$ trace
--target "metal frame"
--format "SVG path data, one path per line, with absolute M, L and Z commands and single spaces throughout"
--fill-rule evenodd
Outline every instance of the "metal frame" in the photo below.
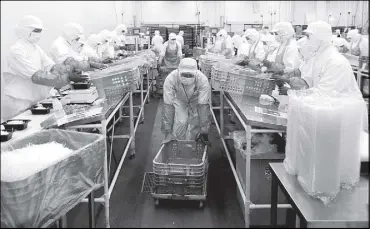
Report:
M 110 198 L 127 153 L 130 149 L 130 156 L 135 156 L 135 134 L 141 117 L 144 118 L 144 104 L 149 100 L 152 84 L 149 80 L 149 73 L 151 70 L 147 72 L 147 79 L 148 85 L 145 97 L 144 94 L 143 83 L 144 79 L 143 75 L 140 75 L 140 89 L 126 94 L 116 106 L 110 115 L 99 123 L 97 124 L 86 124 L 67 127 L 69 129 L 91 129 L 98 128 L 102 135 L 107 136 L 108 139 L 111 139 L 111 143 L 109 149 L 108 149 L 107 142 L 105 142 L 104 173 L 104 192 L 103 196 L 96 198 L 94 197 L 93 192 L 89 198 L 82 200 L 82 203 L 89 203 L 89 223 L 90 227 L 95 227 L 95 221 L 94 204 L 97 203 L 103 204 L 105 208 L 105 212 L 106 228 L 110 228 L 109 215 L 109 204 Z M 109 184 L 110 167 L 113 151 L 113 139 L 129 139 L 123 153 L 122 157 L 115 172 L 110 185 Z M 129 118 L 130 122 L 130 135 L 114 135 L 115 125 L 123 118 Z M 141 93 L 141 104 L 138 106 L 134 106 L 133 101 L 133 93 Z M 129 101 L 129 116 L 122 116 L 122 110 L 128 99 Z M 135 107 L 139 108 L 140 110 L 137 116 L 134 116 L 133 109 Z M 107 125 L 113 120 L 111 127 Z M 136 123 L 134 123 L 134 118 L 137 117 Z M 119 117 L 115 118 L 118 111 Z M 109 163 L 108 160 L 108 152 L 109 150 Z M 111 132 L 110 136 L 107 135 Z
M 212 100 L 211 103 L 211 112 L 219 134 L 227 157 L 237 185 L 239 191 L 244 203 L 244 215 L 245 227 L 249 229 L 250 223 L 249 215 L 250 213 L 250 209 L 262 209 L 271 208 L 271 204 L 255 204 L 251 203 L 250 198 L 250 176 L 251 154 L 251 138 L 253 133 L 282 133 L 286 131 L 279 130 L 253 129 L 251 125 L 246 124 L 241 116 L 229 99 L 224 95 L 224 91 L 220 91 L 220 107 L 214 108 L 212 106 Z M 244 194 L 244 191 L 240 179 L 239 179 L 234 165 L 227 147 L 225 140 L 231 137 L 224 137 L 224 110 L 225 108 L 224 99 L 228 105 L 227 109 L 231 109 L 233 111 L 245 130 L 246 132 L 247 147 L 246 150 L 246 177 L 245 184 L 246 190 Z M 220 124 L 218 124 L 216 117 L 213 110 L 214 109 L 220 109 Z M 279 204 L 277 208 L 291 208 L 291 204 Z

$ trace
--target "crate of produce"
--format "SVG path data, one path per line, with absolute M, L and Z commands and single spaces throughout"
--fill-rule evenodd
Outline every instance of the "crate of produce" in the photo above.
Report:
M 92 84 L 96 87 L 97 91 L 98 91 L 99 97 L 103 97 L 111 99 L 112 98 L 121 98 L 126 92 L 132 91 L 136 89 L 136 83 L 140 76 L 140 72 L 138 67 L 132 64 L 126 65 L 121 65 L 113 66 L 94 73 L 90 75 Z
M 204 144 L 194 141 L 171 141 L 170 143 L 163 145 L 156 156 L 153 161 L 153 173 L 160 175 L 169 175 L 173 174 L 191 176 L 199 176 L 204 175 L 207 165 L 207 153 L 206 155 L 207 148 Z
M 239 94 L 246 95 L 259 98 L 261 94 L 271 95 L 275 87 L 275 83 L 271 78 L 271 74 L 261 73 L 255 71 L 251 69 L 245 68 L 240 67 L 232 64 L 226 63 L 219 63 L 214 65 L 212 69 L 211 79 L 212 85 L 216 90 L 221 90 L 235 94 Z
M 2 145 L 1 160 L 1 217 L 2 227 L 13 228 L 44 228 L 48 227 L 62 216 L 81 202 L 92 191 L 99 188 L 103 185 L 103 172 L 105 149 L 105 137 L 101 135 L 78 132 L 74 131 L 58 130 L 44 130 L 21 139 L 14 140 L 10 145 Z
M 226 59 L 223 55 L 214 54 L 212 53 L 208 53 L 205 55 L 200 55 L 199 58 L 199 66 L 202 72 L 209 78 L 211 78 L 211 76 L 212 66 L 217 63 L 221 61 L 223 62 L 227 60 Z

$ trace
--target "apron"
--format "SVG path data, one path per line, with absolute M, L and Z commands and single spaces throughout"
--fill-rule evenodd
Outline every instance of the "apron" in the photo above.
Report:
M 279 110 L 284 112 L 287 111 L 287 106 L 289 101 L 287 95 L 279 95 L 278 88 L 277 84 L 273 93 L 274 97 L 280 102 L 279 106 Z M 285 45 L 281 45 L 277 51 L 277 53 L 275 59 L 275 64 L 284 66 L 284 62 L 283 61 L 285 52 L 287 48 L 287 44 L 291 41 L 289 40 Z M 283 48 L 281 53 L 279 54 L 281 47 Z
M 351 54 L 356 56 L 360 56 L 360 49 L 359 44 L 360 44 L 362 40 L 362 36 L 357 43 L 356 43 L 354 47 L 353 48 L 351 44 Z
M 250 59 L 254 59 L 255 57 L 255 51 L 258 44 L 260 40 L 259 38 L 255 44 L 255 46 L 251 54 L 251 47 L 249 50 L 248 56 Z
M 164 63 L 166 67 L 171 68 L 177 68 L 180 62 L 180 58 L 177 55 L 179 46 L 178 48 L 178 46 L 176 42 L 176 48 L 175 50 L 171 50 L 168 44 L 165 55 L 164 59 Z
M 199 91 L 197 85 L 197 76 L 194 84 L 190 88 L 186 88 L 186 86 L 181 83 L 178 75 L 177 82 L 177 87 L 175 93 L 174 105 L 175 107 L 175 113 L 173 131 L 173 135 L 179 140 L 195 140 L 196 136 L 200 131 L 200 123 L 198 107 L 198 101 Z

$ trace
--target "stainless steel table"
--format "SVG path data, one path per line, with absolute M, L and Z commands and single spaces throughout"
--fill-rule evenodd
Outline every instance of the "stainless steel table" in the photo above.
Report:
M 230 94 L 226 92 L 220 91 L 220 107 L 211 107 L 211 114 L 212 114 L 223 145 L 227 157 L 235 179 L 237 184 L 238 190 L 244 203 L 244 213 L 245 227 L 250 227 L 250 209 L 266 209 L 270 208 L 270 204 L 252 204 L 251 199 L 251 182 L 250 178 L 251 172 L 251 160 L 254 156 L 251 155 L 251 142 L 252 134 L 257 133 L 285 133 L 287 122 L 286 115 L 278 111 L 278 106 L 274 104 L 274 105 L 265 106 L 259 104 L 259 99 L 254 97 Z M 232 110 L 242 125 L 246 133 L 246 149 L 244 154 L 246 155 L 245 161 L 246 167 L 246 178 L 244 181 L 239 179 L 239 178 L 232 160 L 227 146 L 225 140 L 230 139 L 230 136 L 224 136 L 224 111 L 225 107 L 224 104 L 225 100 L 228 105 L 228 109 Z M 220 123 L 219 125 L 213 110 L 220 109 Z M 262 107 L 275 114 L 275 115 L 258 112 Z M 287 204 L 279 204 L 279 208 L 291 208 L 291 206 Z M 243 187 L 243 185 L 245 188 L 245 192 Z
M 277 216 L 278 187 L 280 187 L 300 219 L 300 227 L 310 227 L 314 228 L 331 227 L 351 227 L 369 228 L 369 177 L 367 176 L 362 176 L 358 185 L 354 190 L 341 190 L 332 202 L 327 206 L 317 199 L 311 198 L 302 188 L 298 182 L 296 176 L 291 175 L 286 172 L 283 163 L 269 163 L 272 174 L 271 219 L 271 227 L 276 228 Z

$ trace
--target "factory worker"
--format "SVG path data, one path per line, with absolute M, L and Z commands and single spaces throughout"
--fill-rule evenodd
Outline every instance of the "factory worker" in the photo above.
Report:
M 183 31 L 179 31 L 179 34 L 176 36 L 176 40 L 180 43 L 183 48 L 184 46 L 184 37 L 183 39 L 184 32 Z
M 164 104 L 162 116 L 162 124 L 161 129 L 165 136 L 164 144 L 174 139 L 181 140 L 200 140 L 209 146 L 208 136 L 210 129 L 211 120 L 210 111 L 210 85 L 208 79 L 201 71 L 197 70 L 197 65 L 196 60 L 189 58 L 185 58 L 181 60 L 178 68 L 170 73 L 165 80 L 164 85 Z
M 263 61 L 265 57 L 265 53 L 264 49 L 263 44 L 260 40 L 260 38 L 259 34 L 257 30 L 253 28 L 248 28 L 245 33 L 246 37 L 246 39 L 250 45 L 248 56 L 249 59 L 255 59 L 259 61 Z
M 125 43 L 126 41 L 125 36 L 121 35 L 117 35 L 116 33 L 112 33 L 112 45 L 114 50 L 115 56 L 115 57 L 122 56 L 126 53 L 125 48 L 126 50 Z
M 323 21 L 318 21 L 308 25 L 308 28 L 304 31 L 307 37 L 299 41 L 299 51 L 304 61 L 303 62 L 299 69 L 300 76 L 307 82 L 310 87 L 315 88 L 323 92 L 333 92 L 335 91 L 340 93 L 353 92 L 358 95 L 362 96 L 353 73 L 352 67 L 347 59 L 337 51 L 335 47 L 331 43 L 332 35 L 331 30 L 331 26 L 327 23 Z
M 55 63 L 60 64 L 64 62 L 68 57 L 73 57 L 77 61 L 86 61 L 88 57 L 84 57 L 81 53 L 84 43 L 84 31 L 82 27 L 78 24 L 74 23 L 69 23 L 64 25 L 62 32 L 62 35 L 57 38 L 52 44 L 51 51 L 51 56 L 55 62 Z
M 272 66 L 268 63 L 264 62 L 264 65 L 268 67 L 272 67 L 285 72 L 283 73 L 288 73 L 293 71 L 299 68 L 301 61 L 299 55 L 296 41 L 294 37 L 295 32 L 293 27 L 292 27 L 291 23 L 287 22 L 280 22 L 275 24 L 271 32 L 275 35 L 276 41 L 280 44 L 278 49 L 274 63 L 274 66 Z
M 233 45 L 231 37 L 227 34 L 226 30 L 222 29 L 218 32 L 217 37 L 218 35 L 219 39 L 221 47 L 220 54 L 224 55 L 226 57 L 230 57 L 234 55 Z
M 125 49 L 126 39 L 126 35 L 128 30 L 127 29 L 126 25 L 122 24 L 121 24 L 117 26 L 113 32 L 113 37 L 112 37 L 114 45 L 115 50 L 123 50 Z M 120 51 L 119 53 L 121 53 Z
M 234 36 L 232 38 L 232 42 L 235 54 L 236 55 L 238 55 L 238 50 L 240 46 L 242 43 L 242 37 L 238 34 L 234 34 Z
M 350 42 L 349 41 L 348 49 L 350 50 L 350 54 L 357 56 L 368 56 L 368 39 L 367 39 L 361 35 L 357 29 L 353 29 L 348 32 L 347 37 L 348 38 Z
M 337 50 L 341 53 L 345 53 L 349 51 L 348 47 L 349 45 L 349 44 L 344 38 L 340 37 L 336 36 L 338 35 L 333 35 L 332 38 L 332 43 Z
M 101 48 L 101 41 L 100 36 L 97 35 L 97 34 L 93 34 L 89 36 L 85 44 L 82 49 L 81 54 L 82 55 L 88 58 L 88 60 L 92 68 L 102 69 L 107 67 L 107 65 L 103 64 L 103 61 L 98 54 L 98 52 Z
M 72 73 L 72 69 L 65 67 L 65 74 L 55 75 L 52 70 L 56 67 L 54 61 L 36 44 L 40 39 L 43 32 L 43 25 L 40 19 L 33 16 L 27 15 L 18 23 L 15 30 L 18 40 L 11 46 L 9 55 L 5 61 L 2 74 L 3 80 L 2 84 L 3 90 L 2 94 L 1 115 L 1 119 L 4 121 L 12 118 L 36 103 L 50 96 L 50 92 L 53 87 L 60 88 L 68 84 L 71 76 L 79 77 Z
M 336 37 L 341 37 L 340 29 L 336 29 L 335 32 Z
M 126 25 L 122 24 L 119 25 L 115 28 L 114 33 L 118 36 L 122 36 L 124 40 L 128 30 L 127 29 Z M 125 45 L 125 44 L 126 43 L 122 44 Z
M 115 54 L 113 42 L 113 38 L 114 34 L 110 31 L 105 29 L 100 32 L 99 35 L 101 37 L 102 47 L 103 47 L 100 54 L 102 59 L 113 59 L 115 58 Z
M 238 51 L 237 56 L 243 58 L 248 56 L 249 52 L 250 45 L 247 40 L 246 37 L 246 35 L 243 35 L 241 39 L 242 42 L 239 47 Z
M 270 34 L 268 34 L 260 38 L 264 46 L 265 56 L 264 60 L 266 60 L 270 62 L 274 62 L 276 57 L 277 52 L 279 45 L 278 41 L 277 43 L 274 36 Z
M 163 45 L 159 58 L 159 63 L 161 64 L 163 60 L 164 67 L 165 66 L 169 68 L 177 68 L 182 58 L 182 49 L 181 45 L 176 39 L 176 34 L 172 33 L 170 34 L 169 35 L 169 40 Z
M 160 31 L 156 30 L 155 33 L 154 37 L 152 39 L 151 43 L 153 52 L 157 54 L 155 55 L 159 55 L 160 51 L 161 52 L 163 44 L 164 41 L 162 36 L 160 36 Z

